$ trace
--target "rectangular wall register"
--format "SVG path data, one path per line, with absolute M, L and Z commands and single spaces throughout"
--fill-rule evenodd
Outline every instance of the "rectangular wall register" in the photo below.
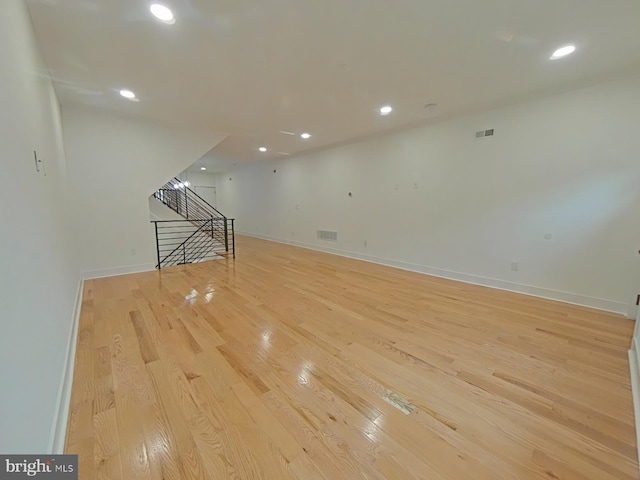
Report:
M 320 240 L 337 242 L 337 232 L 333 231 L 318 230 L 317 233 L 317 238 Z

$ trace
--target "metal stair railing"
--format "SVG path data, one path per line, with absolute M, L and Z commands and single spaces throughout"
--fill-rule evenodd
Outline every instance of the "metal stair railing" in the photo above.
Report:
M 225 255 L 232 255 L 235 260 L 235 230 L 234 219 L 229 219 L 218 210 L 207 202 L 178 178 L 173 178 L 153 194 L 154 198 L 173 210 L 197 227 L 201 226 L 201 222 L 210 222 L 211 227 L 205 231 L 214 241 L 224 245 Z M 159 230 L 156 222 L 156 243 L 159 258 L 161 254 L 161 237 L 164 232 Z M 158 258 L 158 269 L 163 265 Z M 220 251 L 217 255 L 224 255 Z

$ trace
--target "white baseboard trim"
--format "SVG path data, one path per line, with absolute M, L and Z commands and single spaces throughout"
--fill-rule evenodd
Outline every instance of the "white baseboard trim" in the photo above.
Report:
M 628 305 L 624 303 L 615 301 L 528 285 L 497 279 L 447 270 L 428 266 L 352 252 L 303 242 L 291 241 L 265 235 L 238 231 L 235 233 L 265 240 L 286 244 L 346 257 L 429 275 L 498 289 L 591 308 L 626 315 L 628 311 Z
M 83 280 L 108 277 L 136 273 L 146 272 L 155 270 L 155 264 L 141 264 L 139 265 L 135 265 L 120 267 L 84 272 L 82 276 Z
M 67 356 L 65 360 L 62 381 L 59 388 L 56 410 L 56 415 L 53 421 L 49 446 L 49 451 L 53 454 L 61 454 L 63 453 L 67 427 L 71 396 L 71 392 L 75 362 L 76 345 L 80 315 L 82 304 L 84 280 L 79 281 L 72 323 L 72 327 L 69 334 L 67 349 Z
M 640 361 L 638 347 L 634 336 L 632 340 L 632 348 L 628 351 L 629 356 L 630 374 L 631 381 L 632 395 L 634 409 L 635 425 L 639 459 L 640 457 Z

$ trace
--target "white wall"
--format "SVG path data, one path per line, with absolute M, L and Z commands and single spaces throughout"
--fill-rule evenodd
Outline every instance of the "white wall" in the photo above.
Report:
M 36 45 L 28 13 L 22 0 L 3 0 L 0 18 L 0 88 L 0 175 L 3 180 L 0 195 L 0 310 L 2 331 L 0 343 L 0 453 L 45 453 L 51 450 L 53 423 L 56 416 L 73 317 L 74 304 L 79 284 L 79 271 L 73 256 L 76 244 L 69 224 L 66 169 L 58 104 L 54 91 Z M 37 172 L 34 165 L 33 150 L 43 159 L 46 175 Z
M 173 210 L 154 198 L 152 195 L 148 198 L 149 216 L 151 221 L 184 221 L 185 218 Z
M 179 175 L 179 178 L 183 180 L 187 180 L 194 186 L 216 187 L 217 177 L 215 173 L 203 172 L 186 172 L 186 171 Z
M 216 189 L 217 179 L 216 174 L 211 172 L 196 172 L 184 171 L 178 177 L 184 181 L 189 181 L 190 188 L 207 202 L 215 208 L 217 207 Z
M 86 277 L 92 277 L 152 269 L 156 262 L 155 239 L 149 219 L 148 196 L 222 140 L 223 136 L 206 132 L 181 131 L 130 119 L 126 119 L 100 112 L 76 108 L 64 108 L 63 113 L 64 135 L 76 216 L 79 223 L 77 230 L 79 245 L 80 268 Z
M 289 158 L 247 167 L 218 176 L 218 206 L 226 215 L 236 217 L 238 231 L 432 273 L 626 313 L 633 291 L 631 266 L 640 243 L 640 75 L 435 125 L 294 158 Z M 316 240 L 316 229 L 338 230 L 339 242 L 330 244 Z M 476 130 L 495 128 L 495 137 L 475 139 Z M 512 261 L 519 262 L 519 271 L 511 271 Z

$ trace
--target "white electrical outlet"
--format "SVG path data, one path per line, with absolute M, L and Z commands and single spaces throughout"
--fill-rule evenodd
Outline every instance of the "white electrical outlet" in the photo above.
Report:
M 515 261 L 512 261 L 511 264 L 511 270 L 514 271 L 519 271 L 519 262 Z

